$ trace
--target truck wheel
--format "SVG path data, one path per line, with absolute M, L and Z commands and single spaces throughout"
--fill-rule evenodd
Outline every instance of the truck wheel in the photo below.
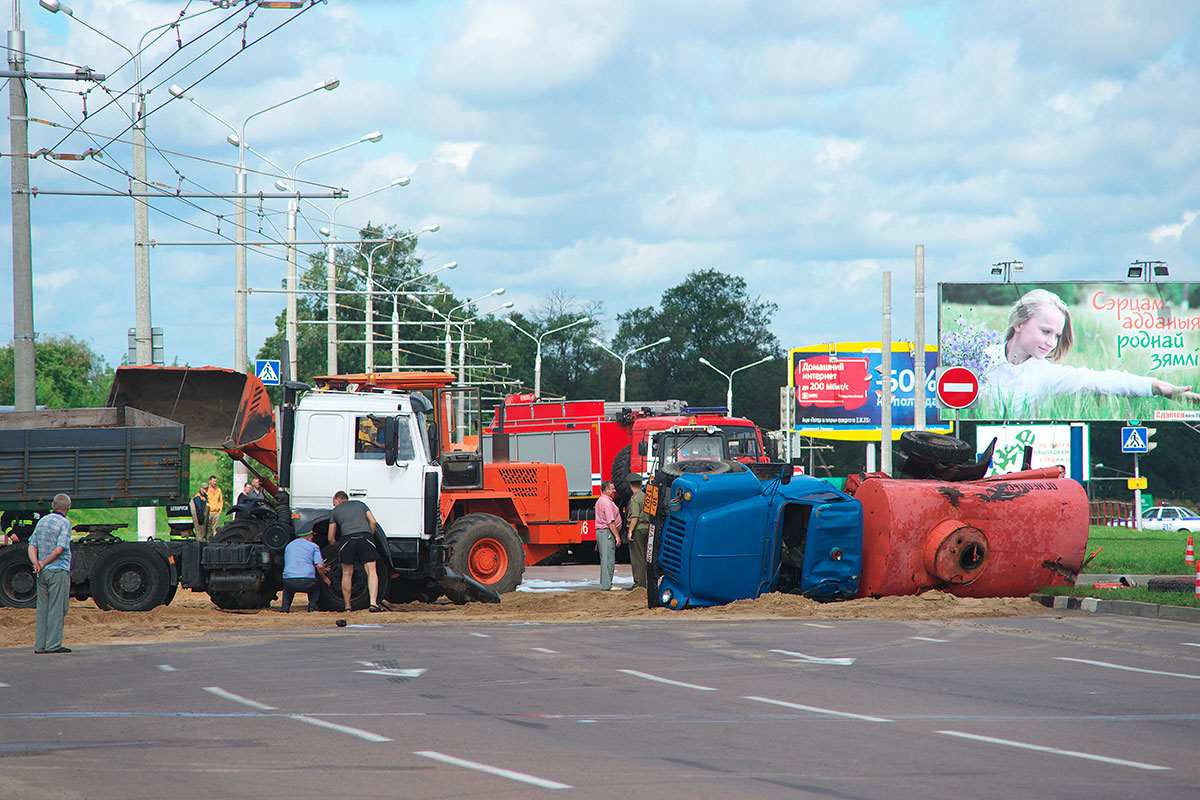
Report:
M 386 598 L 390 603 L 401 604 L 413 602 L 432 603 L 442 596 L 443 590 L 437 585 L 428 581 L 395 580 L 391 584 Z
M 234 520 L 227 523 L 214 533 L 211 541 L 215 543 L 253 543 L 261 541 L 261 535 L 266 523 L 264 521 L 251 518 Z
M 275 591 L 266 592 L 262 591 L 240 590 L 242 591 L 221 591 L 209 593 L 211 601 L 219 608 L 227 610 L 248 610 L 267 608 L 276 595 Z
M 148 611 L 164 603 L 168 593 L 169 572 L 167 565 L 158 553 L 143 545 L 131 543 L 112 545 L 97 561 L 91 582 L 93 595 L 98 606 L 102 608 L 133 612 Z
M 318 607 L 324 611 L 342 611 L 346 608 L 343 600 L 341 586 L 341 565 L 337 548 L 331 544 L 322 549 L 323 560 L 328 566 L 328 575 L 330 582 L 327 586 L 322 580 L 319 585 Z M 350 606 L 352 610 L 360 610 L 370 607 L 370 598 L 366 572 L 364 566 L 356 563 L 352 572 Z M 387 599 L 389 595 L 389 569 L 381 557 L 375 563 L 379 584 L 378 599 Z
M 446 541 L 450 551 L 449 562 L 452 569 L 460 575 L 469 576 L 490 589 L 500 593 L 513 591 L 520 582 L 525 568 L 523 547 L 513 527 L 501 518 L 486 513 L 471 513 L 451 523 L 446 532 Z
M 974 456 L 972 447 L 967 442 L 951 436 L 923 431 L 904 431 L 899 440 L 899 449 L 910 454 L 927 458 L 937 462 L 952 465 L 964 464 Z
M 632 496 L 632 490 L 627 478 L 631 471 L 631 445 L 627 445 L 618 451 L 613 460 L 610 471 L 610 476 L 619 498 L 627 498 Z
M 22 544 L 0 551 L 0 606 L 19 608 L 34 608 L 36 603 L 36 583 L 32 565 L 28 559 L 26 547 Z
M 686 474 L 723 474 L 733 471 L 728 461 L 701 459 L 685 459 L 663 466 L 660 471 L 673 478 Z

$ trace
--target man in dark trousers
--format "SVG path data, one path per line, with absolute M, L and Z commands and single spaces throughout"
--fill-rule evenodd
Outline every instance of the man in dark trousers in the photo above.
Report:
M 327 566 L 324 562 L 319 548 L 312 540 L 313 535 L 311 531 L 297 537 L 286 546 L 284 552 L 284 564 L 282 576 L 283 590 L 281 609 L 282 613 L 289 613 L 294 595 L 299 592 L 306 593 L 308 612 L 316 611 L 319 591 L 318 577 L 328 585 Z
M 646 587 L 646 556 L 649 521 L 644 513 L 645 495 L 642 486 L 642 477 L 636 473 L 629 473 L 627 480 L 633 493 L 627 505 L 627 537 L 629 541 L 629 554 L 634 583 L 629 590 Z
M 70 653 L 71 649 L 63 646 L 63 634 L 64 620 L 69 607 L 71 554 L 71 524 L 66 515 L 72 505 L 69 495 L 59 493 L 52 500 L 52 513 L 40 519 L 29 541 L 28 554 L 34 568 L 36 587 L 35 654 Z
M 342 594 L 346 612 L 350 611 L 350 601 L 353 569 L 356 562 L 362 564 L 367 576 L 371 612 L 380 612 L 385 610 L 378 602 L 378 592 L 379 582 L 376 570 L 377 553 L 374 540 L 377 523 L 370 509 L 362 501 L 350 500 L 345 491 L 338 491 L 333 497 L 333 507 L 329 529 L 329 541 L 337 546 L 342 573 L 341 578 Z

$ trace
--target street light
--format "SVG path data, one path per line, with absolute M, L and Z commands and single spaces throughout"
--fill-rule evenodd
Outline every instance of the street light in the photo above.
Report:
M 712 369 L 724 377 L 728 379 L 727 398 L 726 409 L 731 416 L 733 411 L 732 398 L 732 389 L 733 375 L 740 371 L 753 367 L 766 362 L 772 360 L 774 356 L 766 356 L 754 362 L 735 369 L 731 373 L 726 373 L 716 367 L 703 357 L 698 358 L 700 363 Z
M 482 296 L 460 304 L 449 311 L 444 313 L 412 294 L 407 295 L 409 299 L 444 320 L 445 324 L 444 347 L 444 361 L 446 370 L 449 371 L 451 367 L 452 349 L 452 339 L 450 329 L 452 324 L 466 324 L 464 323 L 454 323 L 453 314 L 457 311 L 489 297 L 505 294 L 505 288 L 497 288 Z M 465 326 L 462 333 L 465 339 Z M 506 307 L 510 307 L 514 304 L 510 303 Z M 460 376 L 460 382 L 464 379 Z
M 1011 273 L 1024 271 L 1023 261 L 1009 260 L 1011 261 L 1004 261 L 993 264 L 990 271 L 990 275 L 1002 277 L 1003 282 L 1008 283 L 1011 281 Z
M 1169 271 L 1166 262 L 1159 260 L 1155 261 L 1141 260 L 1134 260 L 1130 265 L 1127 275 L 1128 279 L 1136 279 L 1141 278 L 1146 282 L 1151 282 L 1153 278 L 1169 276 Z
M 553 333 L 559 332 L 583 323 L 590 321 L 590 317 L 584 316 L 572 322 L 554 329 L 548 330 L 537 336 L 529 333 L 521 328 L 507 316 L 505 320 L 509 325 L 535 342 L 536 346 L 535 365 L 535 376 L 534 391 L 535 399 L 540 397 L 542 354 L 542 342 L 543 338 Z
M 670 336 L 664 336 L 655 342 L 632 349 L 626 352 L 624 356 L 619 355 L 605 345 L 598 338 L 592 337 L 591 342 L 606 352 L 620 360 L 621 366 L 619 400 L 621 402 L 625 402 L 626 398 L 626 369 L 627 359 L 633 354 L 671 341 Z
M 245 221 L 246 204 L 245 129 L 249 122 L 256 117 L 285 105 L 322 90 L 331 91 L 339 87 L 340 81 L 335 78 L 329 78 L 308 90 L 255 112 L 246 117 L 239 129 L 199 103 L 194 97 L 175 86 L 168 89 L 172 95 L 190 102 L 227 127 L 234 134 L 226 139 L 238 147 L 238 158 L 235 191 L 236 196 L 235 299 L 234 327 L 235 338 L 234 369 L 245 373 L 247 365 L 247 316 L 246 259 L 247 255 Z

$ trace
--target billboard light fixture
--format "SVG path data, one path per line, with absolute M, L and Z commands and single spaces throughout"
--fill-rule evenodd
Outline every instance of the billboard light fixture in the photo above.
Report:
M 1165 261 L 1157 260 L 1136 260 L 1130 263 L 1127 275 L 1128 279 L 1143 279 L 1147 282 L 1151 282 L 1154 278 L 1169 277 L 1169 270 Z
M 1128 270 L 1127 278 L 1132 279 L 1136 279 L 1141 278 L 1142 274 L 1142 268 L 1139 266 L 1131 266 Z

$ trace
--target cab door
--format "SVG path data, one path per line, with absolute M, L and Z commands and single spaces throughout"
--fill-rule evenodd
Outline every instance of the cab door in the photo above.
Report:
M 424 461 L 418 450 L 419 435 L 412 415 L 397 416 L 398 439 L 396 464 L 386 465 L 383 441 L 384 417 L 363 413 L 353 419 L 354 431 L 347 460 L 346 491 L 350 498 L 362 501 L 370 508 L 388 538 L 418 538 L 423 532 Z

